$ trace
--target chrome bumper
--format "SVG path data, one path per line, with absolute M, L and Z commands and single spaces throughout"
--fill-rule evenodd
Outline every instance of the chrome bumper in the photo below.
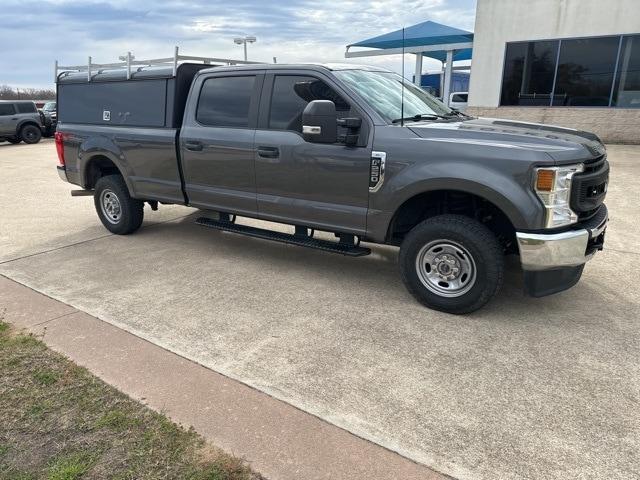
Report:
M 543 234 L 520 232 L 516 232 L 521 261 L 523 269 L 532 271 L 556 269 L 566 267 L 574 267 L 584 264 L 593 257 L 596 251 L 601 250 L 604 239 L 604 235 L 608 222 L 608 215 L 605 210 L 604 220 L 598 222 L 597 225 L 555 234 Z

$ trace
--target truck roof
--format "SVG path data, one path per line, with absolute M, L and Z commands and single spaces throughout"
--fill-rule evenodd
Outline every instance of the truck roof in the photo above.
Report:
M 31 100 L 0 100 L 0 103 L 10 103 L 14 104 L 19 103 L 35 103 L 35 101 Z
M 333 71 L 340 70 L 389 71 L 386 69 L 379 67 L 355 64 L 325 63 L 285 64 L 257 64 L 222 66 L 213 66 L 205 68 L 201 72 L 252 70 L 276 70 L 299 69 L 319 70 L 324 69 Z M 156 66 L 146 67 L 132 68 L 131 75 L 131 80 L 142 79 L 174 78 L 173 68 L 169 66 Z M 113 68 L 111 69 L 101 69 L 91 74 L 91 82 L 116 81 L 127 80 L 127 68 Z M 58 83 L 85 83 L 89 82 L 87 72 L 67 72 L 60 73 L 57 79 Z M 178 69 L 185 65 L 196 65 L 202 68 L 202 64 L 182 63 L 178 65 Z

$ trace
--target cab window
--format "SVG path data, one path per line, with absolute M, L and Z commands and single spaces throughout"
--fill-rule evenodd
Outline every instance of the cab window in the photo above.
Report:
M 26 102 L 22 102 L 24 103 L 18 103 L 16 104 L 18 112 L 19 113 L 34 113 L 37 111 L 36 107 L 34 103 Z
M 14 104 L 6 104 L 0 103 L 0 116 L 4 116 L 11 115 L 15 114 L 15 109 L 13 105 Z
M 287 75 L 278 75 L 274 78 L 268 124 L 269 129 L 302 131 L 302 114 L 304 109 L 309 102 L 315 100 L 330 100 L 335 103 L 337 112 L 339 118 L 348 116 L 351 107 L 339 94 L 323 81 L 309 76 Z
M 196 117 L 197 121 L 206 126 L 225 127 L 248 127 L 251 98 L 254 90 L 255 76 L 232 76 L 228 77 L 213 77 L 204 81 L 198 102 Z

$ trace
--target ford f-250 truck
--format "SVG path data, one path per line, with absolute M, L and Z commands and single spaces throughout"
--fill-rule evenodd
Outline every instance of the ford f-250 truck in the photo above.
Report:
M 477 310 L 495 296 L 503 283 L 504 256 L 519 254 L 524 274 L 524 288 L 529 295 L 542 296 L 565 290 L 578 282 L 586 262 L 602 247 L 609 214 L 604 203 L 609 173 L 605 148 L 595 135 L 571 129 L 494 119 L 473 118 L 451 109 L 396 74 L 376 68 L 347 65 L 252 65 L 213 67 L 184 63 L 177 68 L 139 68 L 133 73 L 115 69 L 93 73 L 62 73 L 58 78 L 58 172 L 64 180 L 83 187 L 74 193 L 93 195 L 98 216 L 107 229 L 116 234 L 129 234 L 141 227 L 144 205 L 177 204 L 218 212 L 195 221 L 203 226 L 355 256 L 371 253 L 360 241 L 399 246 L 400 275 L 409 290 L 424 306 L 457 314 Z M 291 235 L 235 222 L 238 215 L 292 225 Z M 336 234 L 336 241 L 314 238 L 316 229 Z

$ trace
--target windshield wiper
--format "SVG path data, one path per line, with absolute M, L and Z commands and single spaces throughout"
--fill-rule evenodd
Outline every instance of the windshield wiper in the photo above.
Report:
M 398 123 L 408 121 L 432 120 L 436 120 L 439 118 L 449 118 L 442 115 L 434 114 L 418 114 L 413 116 L 394 119 L 393 118 L 392 123 Z
M 450 108 L 451 112 L 452 113 L 447 114 L 446 117 L 447 118 L 451 118 L 454 116 L 456 116 L 464 118 L 474 118 L 464 113 L 459 110 L 454 108 Z

